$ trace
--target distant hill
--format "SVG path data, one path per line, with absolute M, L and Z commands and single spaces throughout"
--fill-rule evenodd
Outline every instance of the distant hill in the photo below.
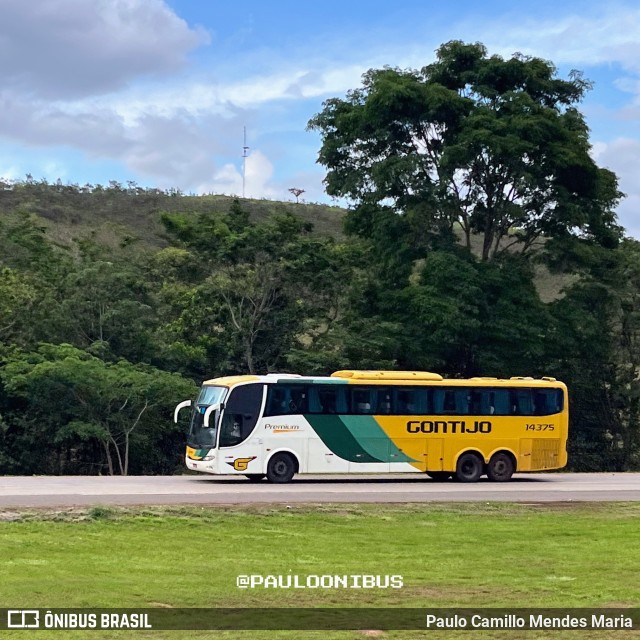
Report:
M 58 244 L 68 246 L 76 239 L 93 238 L 97 243 L 115 248 L 134 241 L 150 248 L 166 245 L 164 230 L 160 220 L 161 213 L 197 213 L 220 214 L 228 211 L 235 198 L 221 195 L 185 195 L 180 192 L 144 189 L 135 185 L 123 186 L 113 182 L 107 187 L 88 185 L 83 187 L 75 185 L 49 184 L 45 182 L 26 181 L 17 183 L 0 183 L 0 217 L 5 218 L 17 212 L 29 213 L 41 219 L 49 237 Z M 345 210 L 335 206 L 239 198 L 240 202 L 254 220 L 259 221 L 278 211 L 291 211 L 306 221 L 313 223 L 315 233 L 342 238 L 342 223 Z
M 164 191 L 153 189 L 144 189 L 135 185 L 124 186 L 113 182 L 108 186 L 50 184 L 45 182 L 26 181 L 15 183 L 0 183 L 0 221 L 18 212 L 30 213 L 41 220 L 50 239 L 57 244 L 69 247 L 77 239 L 93 239 L 97 244 L 114 249 L 133 244 L 143 248 L 151 249 L 168 245 L 160 218 L 162 213 L 202 213 L 215 215 L 228 212 L 235 198 L 221 195 L 185 195 L 178 191 Z M 253 220 L 260 221 L 279 211 L 290 211 L 314 225 L 314 234 L 343 239 L 343 221 L 346 211 L 337 206 L 239 198 L 242 207 L 248 210 Z M 573 280 L 564 274 L 552 274 L 541 264 L 536 269 L 536 286 L 543 301 L 550 302 L 561 296 L 561 290 Z M 476 255 L 480 255 L 479 237 L 473 239 L 472 250 Z

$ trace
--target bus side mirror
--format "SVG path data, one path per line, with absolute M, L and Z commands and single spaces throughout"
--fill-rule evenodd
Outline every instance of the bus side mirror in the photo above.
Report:
M 207 428 L 209 427 L 209 417 L 212 412 L 215 411 L 219 410 L 221 406 L 220 403 L 216 403 L 218 404 L 211 405 L 207 408 L 204 414 L 203 421 L 204 427 Z
M 180 403 L 175 407 L 174 414 L 174 422 L 177 423 L 178 421 L 178 415 L 181 409 L 182 409 L 191 405 L 191 400 L 187 400 Z

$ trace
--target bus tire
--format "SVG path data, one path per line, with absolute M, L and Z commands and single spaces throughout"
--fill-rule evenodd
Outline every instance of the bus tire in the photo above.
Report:
M 270 459 L 268 463 L 266 476 L 269 482 L 274 483 L 289 483 L 296 471 L 296 464 L 292 455 L 283 452 L 274 454 Z
M 456 466 L 456 479 L 461 482 L 470 483 L 477 482 L 484 471 L 484 462 L 479 455 L 473 452 L 464 452 L 458 459 Z
M 515 463 L 513 458 L 509 453 L 503 452 L 496 452 L 491 458 L 487 466 L 487 475 L 490 480 L 496 482 L 505 482 L 511 479 L 512 476 L 515 471 Z
M 265 474 L 245 474 L 246 478 L 248 478 L 250 482 L 258 482 L 262 480 L 265 476 Z
M 450 472 L 438 471 L 433 471 L 431 472 L 426 472 L 426 475 L 433 480 L 437 482 L 441 482 L 446 481 L 450 479 L 452 475 Z

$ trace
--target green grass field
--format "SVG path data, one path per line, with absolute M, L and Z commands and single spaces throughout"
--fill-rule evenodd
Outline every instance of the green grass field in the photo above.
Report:
M 0 511 L 0 606 L 7 607 L 368 607 L 638 607 L 640 603 L 640 504 L 581 504 L 509 505 L 488 503 L 453 505 L 266 506 L 262 507 L 106 509 L 16 512 Z M 300 576 L 330 574 L 402 574 L 404 587 L 397 589 L 237 589 L 236 576 L 243 574 L 292 574 Z M 144 638 L 359 638 L 375 634 L 352 631 L 321 632 L 279 631 L 245 632 L 145 631 Z M 637 632 L 603 631 L 543 632 L 537 631 L 429 632 L 429 638 L 589 638 L 640 637 Z M 3 638 L 105 638 L 134 638 L 137 632 L 17 632 L 5 632 Z M 425 638 L 425 632 L 389 631 L 381 635 L 386 638 Z

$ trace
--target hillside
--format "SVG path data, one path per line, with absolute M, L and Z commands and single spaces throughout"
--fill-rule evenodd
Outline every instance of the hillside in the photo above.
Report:
M 176 213 L 219 214 L 228 212 L 235 198 L 222 195 L 186 195 L 176 191 L 163 191 L 155 189 L 145 189 L 132 185 L 125 187 L 114 182 L 107 187 L 87 185 L 83 187 L 28 181 L 17 183 L 0 183 L 0 220 L 13 216 L 18 212 L 31 214 L 41 220 L 49 238 L 55 243 L 67 247 L 72 245 L 74 240 L 91 239 L 99 245 L 114 249 L 135 243 L 138 247 L 151 249 L 164 246 L 168 243 L 160 219 L 162 213 Z M 245 198 L 239 200 L 256 223 L 279 211 L 289 211 L 314 225 L 314 234 L 343 238 L 343 219 L 346 211 L 340 207 L 318 204 L 270 201 Z M 562 274 L 552 274 L 544 265 L 537 265 L 535 283 L 542 300 L 549 303 L 561 296 L 562 289 L 573 280 Z M 480 256 L 480 236 L 472 238 L 472 252 Z
M 160 219 L 162 213 L 185 213 L 189 212 L 211 214 L 227 212 L 235 198 L 221 195 L 186 195 L 176 192 L 140 188 L 134 185 L 126 187 L 112 182 L 109 187 L 67 185 L 29 181 L 25 182 L 0 184 L 0 217 L 4 219 L 18 212 L 31 214 L 42 220 L 49 237 L 58 244 L 69 247 L 75 239 L 93 238 L 97 243 L 115 248 L 125 243 L 137 242 L 151 248 L 167 244 Z M 249 211 L 252 220 L 258 222 L 278 211 L 290 211 L 314 225 L 314 233 L 342 237 L 343 208 L 326 205 L 247 199 L 241 199 L 242 206 Z

